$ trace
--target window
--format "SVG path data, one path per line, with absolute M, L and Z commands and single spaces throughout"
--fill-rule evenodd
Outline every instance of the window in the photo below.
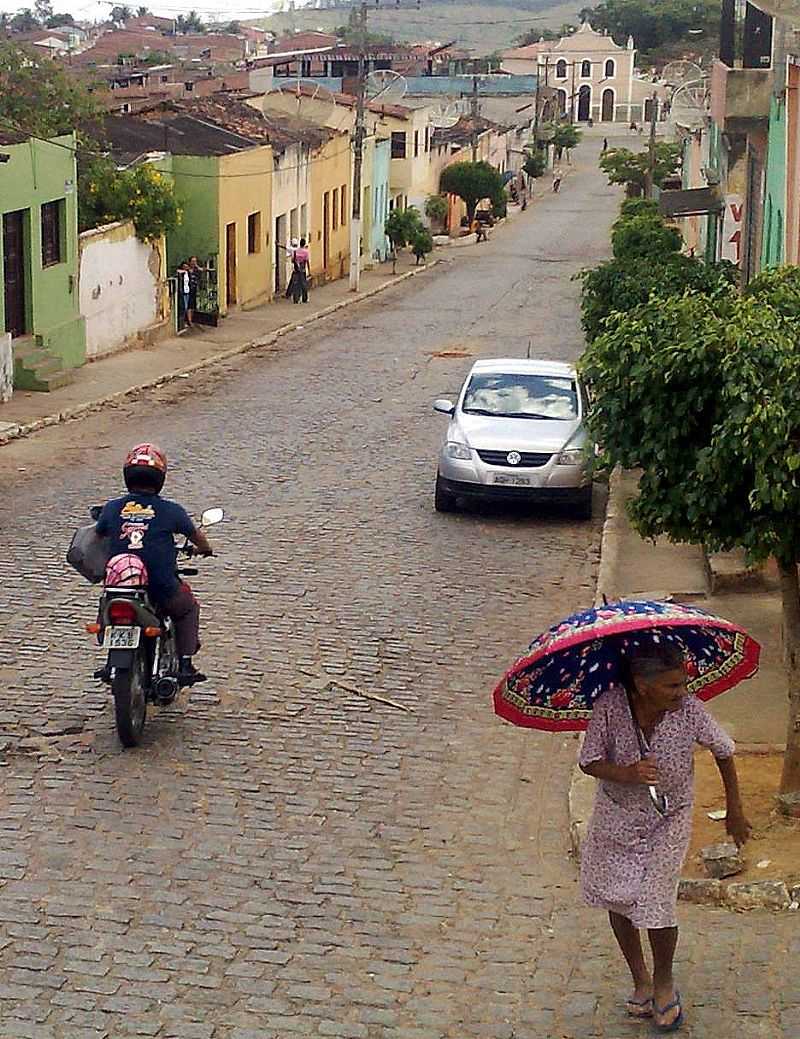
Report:
M 194 82 L 190 81 L 186 81 L 184 85 L 185 87 L 186 92 L 193 92 L 194 84 Z
M 247 226 L 248 246 L 248 253 L 253 254 L 261 252 L 261 212 L 248 214 Z
M 42 267 L 48 267 L 62 262 L 62 217 L 65 200 L 58 200 L 41 205 L 41 233 Z
M 556 70 L 555 74 L 557 79 L 567 79 L 567 63 L 564 59 L 560 59 L 556 65 Z
M 341 214 L 340 222 L 343 227 L 347 225 L 347 186 L 343 184 L 340 190 Z
M 333 189 L 332 206 L 332 227 L 334 231 L 338 228 L 339 208 L 339 189 Z
M 419 156 L 419 131 L 415 129 L 414 134 L 414 156 L 415 158 Z
M 391 159 L 406 159 L 406 132 L 392 132 L 391 137 Z
M 615 62 L 613 59 L 608 59 L 605 64 L 604 74 L 606 78 L 614 78 L 616 73 Z
M 430 127 L 426 125 L 425 130 L 424 144 L 425 152 L 430 152 Z
M 584 60 L 581 65 L 581 78 L 591 78 L 592 72 L 592 66 L 590 61 Z
M 572 421 L 579 416 L 578 393 L 575 381 L 568 377 L 550 376 L 542 374 L 522 374 L 486 373 L 472 376 L 463 400 L 462 409 L 465 413 L 473 413 L 499 417 L 539 420 Z

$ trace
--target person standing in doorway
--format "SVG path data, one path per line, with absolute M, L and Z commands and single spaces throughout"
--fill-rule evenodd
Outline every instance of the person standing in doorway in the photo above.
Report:
M 194 327 L 194 319 L 197 306 L 197 302 L 201 273 L 201 268 L 199 264 L 197 256 L 192 256 L 189 261 L 187 268 L 188 282 L 188 288 L 186 308 L 187 323 L 189 327 Z
M 294 283 L 293 296 L 294 303 L 298 303 L 301 297 L 303 303 L 308 303 L 308 281 L 310 274 L 310 253 L 306 243 L 306 239 L 301 237 L 298 248 L 294 251 L 293 264 L 293 279 Z
M 178 331 L 182 331 L 189 324 L 188 319 L 188 307 L 190 286 L 189 285 L 189 264 L 185 261 L 179 264 L 176 270 L 176 298 L 178 309 Z

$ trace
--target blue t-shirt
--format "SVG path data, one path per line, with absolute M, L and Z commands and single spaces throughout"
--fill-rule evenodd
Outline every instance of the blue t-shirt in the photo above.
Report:
M 173 535 L 180 534 L 190 537 L 195 533 L 195 525 L 183 507 L 158 495 L 135 492 L 111 500 L 104 506 L 96 525 L 98 535 L 110 537 L 112 555 L 131 552 L 140 555 L 148 569 L 150 594 L 155 601 L 163 604 L 178 591 L 180 582 L 176 575 L 177 553 Z

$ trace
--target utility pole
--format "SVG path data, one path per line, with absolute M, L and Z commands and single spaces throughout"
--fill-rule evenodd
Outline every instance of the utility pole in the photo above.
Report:
M 353 138 L 354 154 L 351 231 L 350 240 L 350 291 L 358 292 L 360 288 L 361 264 L 362 200 L 362 173 L 364 152 L 366 104 L 366 60 L 367 38 L 367 0 L 361 0 L 360 20 L 357 105 Z
M 472 137 L 472 162 L 477 162 L 477 153 L 478 133 L 477 120 L 479 113 L 479 107 L 478 100 L 479 96 L 478 75 L 473 75 L 471 102 L 471 117 L 473 122 Z
M 648 167 L 646 181 L 646 189 L 645 193 L 647 198 L 652 199 L 654 192 L 654 181 L 656 166 L 656 137 L 658 94 L 654 91 L 651 100 L 651 112 L 650 131 L 648 149 Z

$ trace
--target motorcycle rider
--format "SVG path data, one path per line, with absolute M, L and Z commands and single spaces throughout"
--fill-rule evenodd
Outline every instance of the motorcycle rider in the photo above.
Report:
M 167 473 L 166 454 L 154 443 L 141 443 L 131 449 L 124 462 L 123 475 L 128 493 L 107 502 L 96 524 L 97 535 L 110 538 L 111 555 L 136 552 L 142 558 L 148 570 L 148 592 L 154 604 L 174 621 L 177 653 L 180 659 L 179 679 L 180 685 L 191 685 L 205 680 L 205 675 L 195 669 L 192 658 L 200 648 L 199 635 L 200 606 L 189 585 L 176 575 L 177 551 L 174 534 L 185 535 L 203 556 L 213 555 L 212 548 L 203 530 L 197 528 L 183 507 L 160 496 Z

